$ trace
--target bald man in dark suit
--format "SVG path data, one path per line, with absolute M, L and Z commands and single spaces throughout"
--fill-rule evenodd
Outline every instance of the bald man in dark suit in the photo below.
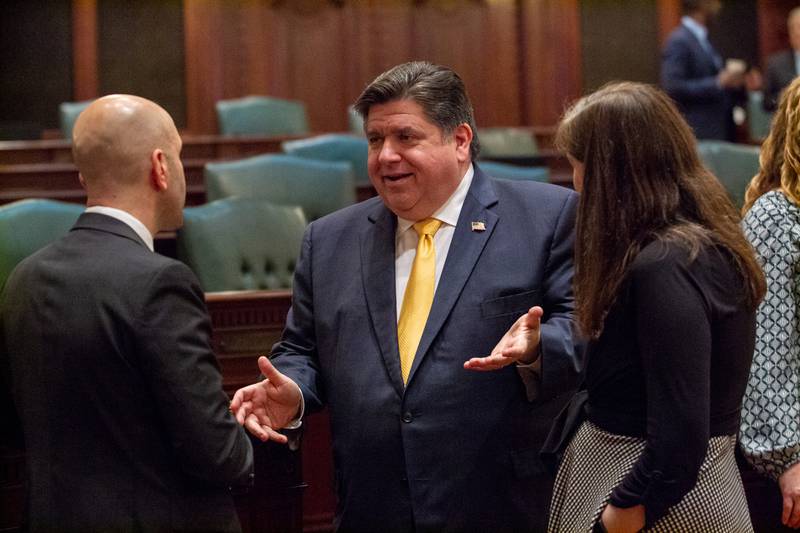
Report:
M 68 235 L 22 261 L 9 278 L 0 299 L 0 367 L 5 382 L 10 383 L 22 427 L 27 455 L 27 528 L 31 531 L 236 531 L 241 530 L 228 486 L 250 482 L 253 470 L 252 449 L 249 439 L 230 414 L 218 367 L 210 346 L 210 324 L 199 283 L 185 264 L 153 253 L 154 234 L 181 226 L 186 184 L 180 159 L 181 140 L 170 116 L 153 102 L 133 96 L 115 95 L 98 99 L 80 115 L 73 131 L 73 150 L 89 205 Z

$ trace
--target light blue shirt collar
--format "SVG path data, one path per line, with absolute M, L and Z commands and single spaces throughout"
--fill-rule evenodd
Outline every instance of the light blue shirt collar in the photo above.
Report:
M 85 213 L 99 213 L 116 219 L 128 225 L 141 239 L 150 250 L 154 252 L 154 240 L 152 235 L 145 225 L 135 217 L 128 212 L 115 208 L 104 206 L 93 206 L 86 209 Z
M 681 19 L 681 23 L 705 46 L 709 45 L 708 38 L 708 32 L 707 28 L 692 18 L 688 16 L 683 16 Z

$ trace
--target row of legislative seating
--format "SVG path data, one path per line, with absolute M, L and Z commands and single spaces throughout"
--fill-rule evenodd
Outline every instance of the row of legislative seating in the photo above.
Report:
M 309 129 L 306 108 L 302 102 L 264 96 L 250 96 L 241 98 L 216 101 L 216 109 L 220 132 L 224 135 L 308 135 Z M 60 132 L 63 138 L 70 139 L 77 116 L 94 100 L 86 100 L 78 102 L 65 102 L 59 105 Z
M 238 161 L 208 164 L 205 170 L 209 204 L 186 208 L 184 227 L 178 232 L 177 243 L 178 256 L 194 269 L 206 291 L 290 288 L 294 265 L 306 220 L 312 220 L 353 203 L 353 172 L 349 162 L 307 160 L 291 155 L 269 154 Z M 0 206 L 0 285 L 21 259 L 67 231 L 84 208 L 80 205 L 39 199 L 31 199 Z M 707 167 L 718 176 L 735 203 L 741 207 L 747 183 L 758 170 L 758 147 L 716 141 L 699 142 L 699 152 Z M 487 162 L 482 164 L 491 175 L 506 172 L 498 163 Z M 508 165 L 516 175 L 505 175 L 511 179 L 531 179 L 522 169 Z

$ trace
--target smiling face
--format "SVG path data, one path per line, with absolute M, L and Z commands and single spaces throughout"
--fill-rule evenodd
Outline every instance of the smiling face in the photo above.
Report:
M 449 136 L 427 118 L 419 104 L 406 98 L 381 104 L 375 104 L 369 110 L 365 128 L 369 144 L 368 169 L 371 182 L 387 207 L 399 217 L 415 221 L 423 219 L 431 215 L 446 202 L 458 186 L 470 163 L 471 128 L 466 124 L 459 125 Z

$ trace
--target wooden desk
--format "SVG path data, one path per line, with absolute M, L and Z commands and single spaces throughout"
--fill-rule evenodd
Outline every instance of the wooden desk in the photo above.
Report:
M 182 159 L 201 159 L 212 160 L 233 159 L 280 151 L 282 142 L 310 136 L 313 134 L 301 136 L 232 136 L 183 134 L 182 138 L 183 142 Z M 46 140 L 16 141 L 0 141 L 0 166 L 7 165 L 45 163 L 72 163 L 71 142 L 65 139 L 48 139 Z
M 221 366 L 225 389 L 231 396 L 239 387 L 256 382 L 261 377 L 256 362 L 257 356 L 269 353 L 273 344 L 279 340 L 291 301 L 291 291 L 238 291 L 234 292 L 207 293 L 206 300 L 213 326 L 212 345 Z M 302 491 L 302 531 L 307 532 L 328 532 L 333 530 L 334 507 L 332 453 L 328 411 L 306 416 L 302 427 L 302 464 L 291 457 L 276 455 L 268 463 L 272 471 L 283 468 L 298 468 L 296 479 L 290 471 L 280 471 L 287 482 L 280 485 L 286 487 L 284 498 L 296 497 L 295 491 Z M 268 492 L 260 489 L 255 491 L 249 510 L 240 509 L 240 518 L 244 525 L 243 513 L 253 513 L 263 506 L 271 509 L 276 504 L 258 500 Z M 294 525 L 299 516 L 286 517 L 287 504 L 278 509 L 269 510 L 269 514 L 281 517 L 283 521 Z M 300 486 L 290 484 L 292 480 L 306 480 Z M 272 454 L 289 453 L 285 448 Z M 257 482 L 265 477 L 256 473 Z M 260 520 L 270 518 L 261 515 Z
M 71 162 L 51 162 L 49 163 L 31 163 L 7 165 L 0 164 L 0 205 L 27 198 L 43 198 L 84 204 L 86 198 L 85 193 L 79 181 L 77 167 Z M 199 205 L 205 203 L 205 193 L 203 169 L 207 159 L 185 159 L 183 162 L 187 185 L 187 205 Z
M 332 530 L 333 509 L 331 451 L 326 415 L 311 415 L 304 423 L 303 452 L 295 451 L 284 445 L 254 442 L 256 469 L 255 485 L 249 492 L 235 494 L 236 505 L 244 532 L 298 532 L 304 529 L 317 531 Z M 260 377 L 256 361 L 258 355 L 268 353 L 272 345 L 280 336 L 291 301 L 291 291 L 245 291 L 206 294 L 206 300 L 212 323 L 212 346 L 221 366 L 224 389 L 230 394 L 243 385 L 255 382 Z M 24 454 L 20 450 L 0 449 L 0 531 L 19 531 L 24 509 Z M 305 518 L 303 511 L 304 492 L 312 494 L 309 510 L 314 514 Z M 305 470 L 308 463 L 316 470 Z M 304 470 L 309 481 L 304 483 Z

